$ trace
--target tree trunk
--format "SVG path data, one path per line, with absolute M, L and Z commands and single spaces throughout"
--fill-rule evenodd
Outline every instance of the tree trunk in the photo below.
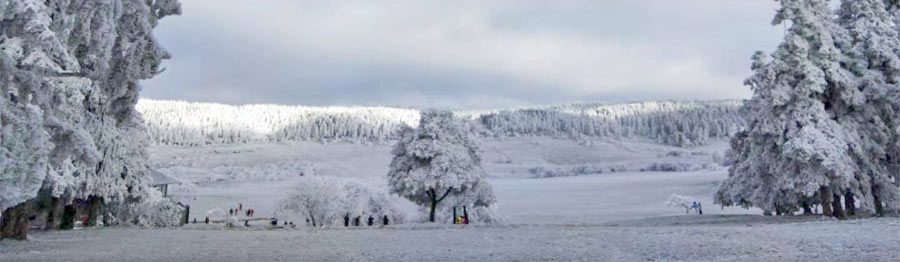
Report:
M 8 208 L 4 211 L 0 220 L 0 239 L 8 238 L 12 239 L 23 240 L 27 239 L 27 233 L 29 225 L 28 215 L 27 213 L 30 200 L 13 207 Z
M 315 218 L 314 216 L 310 216 L 311 221 L 312 225 L 313 228 L 317 227 Z
M 74 228 L 75 217 L 77 213 L 77 209 L 72 205 L 66 205 L 64 208 L 63 216 L 62 217 L 59 228 L 61 230 L 70 230 Z
M 58 229 L 60 224 L 64 209 L 65 206 L 63 201 L 55 197 L 50 197 L 50 206 L 44 227 L 44 230 L 54 230 Z
M 882 216 L 884 212 L 883 207 L 883 205 L 880 196 L 880 191 L 877 186 L 873 186 L 873 200 L 875 212 L 877 216 Z
M 469 219 L 466 206 L 463 206 L 463 215 L 464 219 L 463 220 L 464 224 L 469 224 Z
M 453 208 L 453 213 L 452 224 L 457 224 L 457 208 L 455 205 Z
M 822 215 L 827 217 L 833 215 L 832 208 L 832 194 L 830 188 L 826 187 L 823 187 L 820 191 L 821 202 L 822 208 Z
M 86 226 L 91 226 L 89 227 L 97 226 L 96 222 L 101 214 L 101 210 L 103 203 L 102 198 L 94 196 L 90 196 L 88 200 L 89 201 L 88 214 L 88 222 Z
M 841 219 L 842 219 L 846 218 L 846 214 L 843 209 L 841 203 L 841 198 L 840 194 L 834 194 L 832 195 L 833 199 L 832 204 L 833 214 L 836 218 Z
M 429 220 L 431 222 L 435 222 L 435 212 L 437 203 L 438 202 L 433 199 L 432 199 L 430 207 L 430 211 Z
M 453 187 L 450 187 L 443 195 L 442 197 L 438 198 L 436 197 L 436 193 L 434 188 L 431 188 L 425 192 L 428 194 L 431 200 L 430 212 L 429 219 L 430 222 L 435 222 L 435 213 L 437 204 L 441 201 L 452 191 Z
M 856 213 L 855 199 L 853 194 L 849 192 L 847 192 L 844 197 L 844 205 L 846 208 L 848 217 L 849 216 L 854 216 Z

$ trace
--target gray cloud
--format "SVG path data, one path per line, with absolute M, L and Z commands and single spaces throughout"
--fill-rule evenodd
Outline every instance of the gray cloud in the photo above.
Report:
M 166 73 L 144 82 L 144 97 L 239 104 L 267 103 L 325 105 L 365 104 L 483 108 L 578 101 L 612 101 L 658 99 L 722 99 L 747 97 L 750 89 L 740 84 L 749 73 L 749 57 L 754 50 L 772 50 L 782 35 L 781 28 L 768 25 L 776 5 L 773 1 L 723 0 L 502 1 L 293 1 L 285 0 L 251 1 L 185 0 L 183 16 L 164 19 L 155 34 L 175 58 L 165 62 Z

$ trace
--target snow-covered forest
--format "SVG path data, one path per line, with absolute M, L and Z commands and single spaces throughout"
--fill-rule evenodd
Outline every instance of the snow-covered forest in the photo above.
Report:
M 235 106 L 211 103 L 196 103 L 142 99 L 136 108 L 144 115 L 153 144 L 165 145 L 197 146 L 215 144 L 235 144 L 265 141 L 326 141 L 381 142 L 397 140 L 402 126 L 416 126 L 420 110 L 388 107 L 321 107 L 266 105 L 253 105 Z M 709 138 L 724 138 L 744 127 L 744 121 L 739 112 L 740 101 L 717 101 L 713 102 L 646 102 L 611 104 L 571 104 L 515 109 L 456 112 L 460 117 L 464 118 L 470 132 L 479 137 L 544 136 L 571 138 L 596 137 L 621 137 L 648 138 L 663 144 L 682 146 L 704 145 Z

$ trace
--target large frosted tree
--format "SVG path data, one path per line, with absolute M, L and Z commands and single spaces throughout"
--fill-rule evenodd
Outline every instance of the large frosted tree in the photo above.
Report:
M 833 33 L 836 27 L 826 0 L 783 0 L 772 24 L 791 23 L 783 42 L 768 60 L 762 52 L 755 55 L 753 65 L 754 75 L 746 81 L 755 94 L 745 105 L 748 116 L 748 127 L 732 141 L 733 163 L 727 180 L 722 183 L 716 197 L 717 202 L 726 205 L 756 206 L 767 212 L 790 212 L 800 207 L 807 209 L 814 204 L 822 204 L 826 213 L 830 213 L 835 191 L 850 187 L 854 182 L 853 175 L 856 171 L 851 158 L 847 156 L 849 134 L 832 116 L 828 100 L 844 87 L 852 84 L 852 78 L 840 65 L 843 58 Z
M 847 87 L 843 93 L 854 93 L 853 99 L 845 99 L 836 102 L 835 113 L 842 125 L 856 131 L 854 137 L 859 139 L 859 143 L 851 149 L 851 154 L 859 168 L 857 178 L 860 182 L 856 189 L 843 192 L 846 208 L 856 208 L 854 199 L 861 199 L 860 208 L 867 213 L 884 213 L 884 203 L 888 203 L 888 209 L 897 209 L 898 189 L 894 181 L 900 164 L 898 138 L 896 113 L 900 106 L 898 96 L 900 77 L 900 38 L 896 29 L 894 18 L 883 0 L 857 0 L 855 1 L 843 1 L 838 12 L 838 20 L 847 32 L 848 43 L 844 49 L 848 60 L 843 64 L 854 76 L 856 81 L 853 86 Z
M 883 212 L 885 202 L 890 209 L 896 209 L 898 193 L 896 172 L 898 168 L 898 131 L 894 113 L 898 111 L 898 88 L 900 40 L 890 8 L 881 0 L 843 1 L 837 12 L 829 7 L 827 0 L 782 0 L 774 24 L 791 22 L 784 41 L 768 60 L 763 53 L 756 53 L 752 67 L 755 73 L 747 81 L 755 95 L 745 104 L 749 126 L 732 141 L 733 164 L 728 178 L 720 187 L 716 199 L 721 204 L 759 207 L 768 212 L 791 212 L 801 207 L 809 213 L 811 205 L 822 204 L 824 214 L 840 217 L 860 211 L 869 214 Z
M 470 136 L 459 119 L 455 118 L 450 111 L 429 110 L 422 112 L 418 128 L 405 128 L 392 152 L 394 156 L 388 175 L 390 191 L 408 199 L 428 210 L 429 214 L 429 221 L 434 222 L 436 218 L 436 211 L 454 206 L 466 206 L 474 211 L 473 221 L 492 222 L 500 219 L 493 210 L 496 200 L 492 188 L 485 180 L 486 175 L 482 168 L 478 145 Z M 452 205 L 439 206 L 446 198 Z
M 95 224 L 102 215 L 106 222 L 117 223 L 121 221 L 158 224 L 148 217 L 158 215 L 140 211 L 150 209 L 174 209 L 174 204 L 168 202 L 156 207 L 147 207 L 163 202 L 148 183 L 147 139 L 142 120 L 134 107 L 140 91 L 139 80 L 150 78 L 160 71 L 160 60 L 169 57 L 152 36 L 152 31 L 161 17 L 181 12 L 177 0 L 139 0 L 104 1 L 86 0 L 19 0 L 0 2 L 0 20 L 3 30 L 0 39 L 0 93 L 5 101 L 0 106 L 3 133 L 0 137 L 0 162 L 33 163 L 26 169 L 15 165 L 0 167 L 1 186 L 5 194 L 0 207 L 13 207 L 5 209 L 0 231 L 24 227 L 16 217 L 23 215 L 31 198 L 53 199 L 48 229 L 56 228 L 60 216 L 55 211 L 75 200 L 89 201 L 90 224 Z M 20 232 L 13 232 L 14 237 L 25 237 Z M 27 129 L 34 133 L 22 133 Z

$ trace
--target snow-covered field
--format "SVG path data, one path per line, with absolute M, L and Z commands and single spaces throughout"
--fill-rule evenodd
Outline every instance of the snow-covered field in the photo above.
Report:
M 34 234 L 29 242 L 0 242 L 1 261 L 61 260 L 70 261 L 552 261 L 857 261 L 900 261 L 900 222 L 896 219 L 871 219 L 852 221 L 824 221 L 766 224 L 745 222 L 722 224 L 629 226 L 572 226 L 568 225 L 468 227 L 418 228 L 378 228 L 355 230 L 235 230 L 182 228 L 178 229 L 108 229 L 42 233 Z
M 609 139 L 581 141 L 540 137 L 481 140 L 485 168 L 499 198 L 499 207 L 512 223 L 589 223 L 683 213 L 665 206 L 665 200 L 671 193 L 695 197 L 708 205 L 707 212 L 746 213 L 743 209 L 713 210 L 710 199 L 716 183 L 724 178 L 726 172 L 713 160 L 724 151 L 724 141 L 717 141 L 708 146 L 687 149 L 656 144 L 649 141 L 635 140 L 622 141 Z M 287 194 L 301 175 L 329 176 L 353 179 L 385 191 L 391 145 L 367 145 L 347 143 L 326 144 L 303 142 L 243 145 L 225 145 L 202 147 L 174 147 L 164 146 L 151 148 L 154 165 L 163 172 L 191 182 L 184 186 L 170 186 L 170 193 L 175 198 L 193 208 L 192 217 L 203 221 L 205 211 L 216 207 L 231 208 L 240 203 L 253 208 L 261 215 L 271 215 L 276 201 Z M 639 172 L 650 167 L 668 164 L 694 167 L 695 172 Z M 410 202 L 398 198 L 396 202 L 413 216 L 418 214 Z M 565 177 L 536 178 L 549 171 Z
M 309 229 L 301 225 L 296 229 L 269 229 L 261 223 L 245 228 L 226 229 L 219 225 L 189 225 L 181 228 L 159 229 L 115 228 L 33 233 L 27 242 L 0 242 L 0 261 L 59 260 L 102 261 L 156 260 L 239 261 L 273 260 L 404 261 L 504 261 L 529 260 L 598 261 L 676 260 L 699 261 L 900 261 L 900 219 L 888 218 L 841 221 L 811 217 L 762 217 L 759 210 L 722 209 L 712 204 L 712 192 L 728 173 L 716 163 L 726 144 L 716 140 L 708 146 L 687 149 L 660 145 L 648 141 L 603 139 L 586 141 L 533 137 L 529 138 L 481 139 L 484 165 L 499 200 L 499 209 L 508 219 L 503 225 L 428 225 L 414 222 L 383 227 Z M 155 168 L 185 181 L 187 185 L 170 188 L 171 196 L 192 207 L 192 217 L 202 221 L 207 209 L 243 205 L 257 210 L 257 216 L 272 216 L 276 201 L 290 192 L 301 176 L 338 177 L 357 180 L 379 190 L 385 190 L 391 145 L 331 144 L 296 142 L 180 148 L 163 146 L 150 148 Z M 704 203 L 704 215 L 684 214 L 684 209 L 667 207 L 666 200 L 672 193 L 692 197 Z M 402 198 L 393 199 L 416 222 L 417 208 Z M 686 172 L 661 172 L 649 167 L 671 165 L 687 167 Z

